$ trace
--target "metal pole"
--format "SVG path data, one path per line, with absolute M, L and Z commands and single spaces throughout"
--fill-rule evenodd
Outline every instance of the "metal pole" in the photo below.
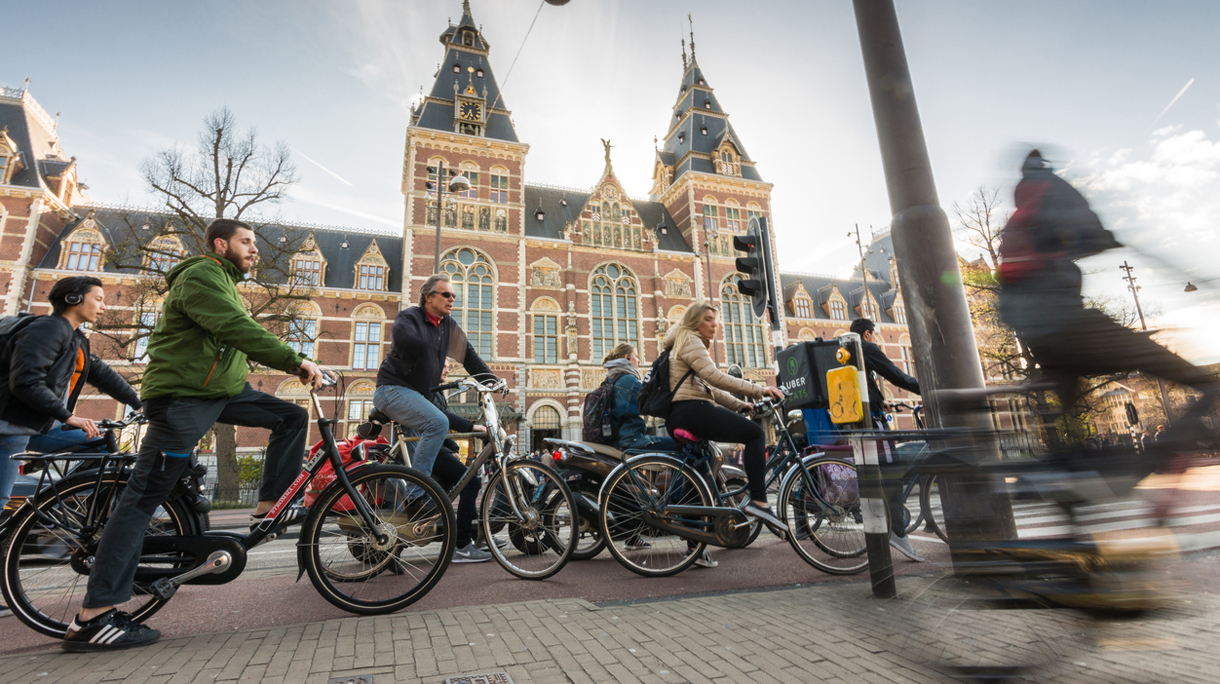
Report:
M 437 211 L 435 237 L 433 274 L 439 273 L 439 260 L 441 248 L 441 237 L 443 210 L 443 197 L 447 183 L 447 179 L 443 161 L 438 162 L 436 187 L 437 189 Z
M 1132 294 L 1141 325 L 1141 331 L 1147 331 L 1147 327 L 1140 303 L 1138 299 L 1138 289 L 1135 283 L 1136 278 L 1132 274 L 1133 269 L 1126 260 L 1119 268 L 1127 273 L 1123 279 L 1128 282 L 1128 286 Z M 1157 381 L 1165 416 L 1166 425 L 1172 426 L 1173 422 L 1170 410 L 1170 405 L 1164 381 L 1158 376 Z
M 866 544 L 870 580 L 874 596 L 881 598 L 891 598 L 897 593 L 889 542 L 890 528 L 887 522 L 887 507 L 882 484 L 882 475 L 875 439 L 854 435 L 851 439 L 857 462 L 859 492 Z M 863 415 L 861 430 L 873 429 L 866 377 L 867 371 L 865 366 L 861 336 L 856 333 L 847 333 L 839 338 L 841 345 L 849 348 L 858 371 L 857 376 Z
M 710 246 L 713 236 L 705 229 L 705 254 L 707 289 L 708 289 L 707 296 L 708 303 L 714 305 L 715 300 L 713 294 L 710 255 Z M 719 367 L 716 339 L 713 339 L 710 345 L 714 362 Z M 726 360 L 727 358 L 727 344 L 726 346 Z
M 893 0 L 854 0 L 854 7 L 893 218 L 891 232 L 920 384 L 930 389 L 978 389 L 985 385 L 947 214 L 940 207 Z M 1017 538 L 1010 502 L 1002 487 L 985 477 L 959 476 L 944 483 L 947 496 L 946 516 L 951 538 L 963 541 Z M 925 389 L 924 398 L 930 427 L 943 427 L 951 425 L 993 427 L 989 414 L 959 412 Z M 978 458 L 998 455 L 998 446 L 992 440 L 991 450 L 979 449 Z

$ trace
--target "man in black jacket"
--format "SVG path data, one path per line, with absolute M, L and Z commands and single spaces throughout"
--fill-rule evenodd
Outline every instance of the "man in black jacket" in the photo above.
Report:
M 77 276 L 63 279 L 54 284 L 48 296 L 54 315 L 34 317 L 13 334 L 0 352 L 0 374 L 6 376 L 0 386 L 0 509 L 8 502 L 17 473 L 18 462 L 10 460 L 11 455 L 29 450 L 47 452 L 79 444 L 100 434 L 93 420 L 74 415 L 73 411 L 84 384 L 90 384 L 134 409 L 142 406 L 138 395 L 124 379 L 90 352 L 88 339 L 79 329 L 83 323 L 93 323 L 106 308 L 102 282 L 95 277 Z M 60 425 L 76 429 L 59 430 Z
M 875 324 L 869 318 L 857 318 L 852 323 L 849 330 L 861 336 L 866 371 L 866 379 L 871 416 L 874 426 L 887 431 L 890 426 L 885 415 L 886 402 L 875 377 L 877 374 L 897 387 L 916 394 L 921 393 L 918 380 L 904 372 L 891 362 L 876 342 Z M 905 502 L 901 499 L 902 493 L 901 483 L 891 483 L 884 486 L 890 500 L 891 526 L 891 545 L 912 560 L 923 561 L 922 557 L 914 550 L 905 534 L 906 516 Z M 892 442 L 880 441 L 878 446 L 881 464 L 893 464 L 894 460 Z
M 469 342 L 463 330 L 451 316 L 455 294 L 447 275 L 437 274 L 427 279 L 421 289 L 419 306 L 410 307 L 398 313 L 391 331 L 392 348 L 378 370 L 374 406 L 399 424 L 418 431 L 420 435 L 412 460 L 413 467 L 427 474 L 432 474 L 434 464 L 450 429 L 450 417 L 434 404 L 431 389 L 440 384 L 447 357 L 458 361 L 474 379 L 487 380 L 494 379 L 494 375 Z M 455 553 L 455 562 L 468 561 L 479 555 L 473 543 L 469 542 Z

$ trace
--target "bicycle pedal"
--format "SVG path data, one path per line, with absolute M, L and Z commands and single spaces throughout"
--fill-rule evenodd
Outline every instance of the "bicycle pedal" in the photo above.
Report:
M 167 578 L 161 578 L 154 582 L 150 588 L 151 592 L 159 598 L 163 600 L 169 600 L 176 592 L 177 586 Z
M 739 529 L 745 527 L 751 526 L 757 521 L 752 519 L 741 523 L 731 526 L 732 529 Z

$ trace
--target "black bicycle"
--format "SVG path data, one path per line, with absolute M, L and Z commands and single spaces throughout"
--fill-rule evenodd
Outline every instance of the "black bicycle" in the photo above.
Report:
M 310 392 L 324 444 L 258 527 L 245 535 L 228 531 L 207 531 L 203 514 L 194 505 L 199 482 L 188 472 L 150 521 L 138 566 L 132 599 L 118 607 L 142 621 L 157 612 L 183 584 L 224 584 L 238 577 L 245 568 L 248 550 L 280 534 L 289 509 L 328 462 L 336 476 L 309 508 L 298 543 L 298 563 L 327 602 L 357 614 L 382 614 L 396 611 L 420 599 L 440 580 L 452 557 L 456 538 L 453 515 L 444 491 L 431 478 L 407 467 L 368 463 L 359 452 L 346 464 L 341 460 L 332 430 L 337 421 L 326 418 L 315 390 Z M 135 453 L 90 453 L 22 454 L 23 460 L 40 465 L 45 473 L 63 471 L 65 462 L 81 461 L 74 472 L 46 485 L 16 512 L 4 556 L 0 587 L 15 615 L 26 625 L 48 636 L 61 637 L 80 608 L 100 535 L 126 487 Z M 328 374 L 325 387 L 334 387 L 339 381 Z
M 599 497 L 601 530 L 613 557 L 630 570 L 649 577 L 673 575 L 692 565 L 708 545 L 739 549 L 755 539 L 761 523 L 746 516 L 737 506 L 748 495 L 745 483 L 733 488 L 715 473 L 720 455 L 714 444 L 678 430 L 673 434 L 680 447 L 677 454 L 651 453 L 630 458 L 608 475 Z M 866 569 L 867 559 L 855 464 L 848 460 L 819 454 L 802 457 L 781 415 L 782 402 L 765 399 L 754 404 L 754 411 L 769 416 L 779 426 L 780 440 L 768 464 L 767 485 L 779 480 L 777 513 L 786 525 L 786 536 L 798 555 L 812 566 L 832 574 L 853 574 Z
M 482 533 L 492 557 L 506 570 L 517 577 L 537 580 L 549 578 L 561 570 L 571 557 L 578 541 L 577 509 L 573 495 L 561 477 L 548 465 L 523 458 L 515 449 L 515 436 L 506 435 L 501 426 L 494 396 L 505 391 L 508 383 L 500 377 L 485 383 L 471 377 L 432 388 L 433 392 L 455 391 L 459 393 L 470 391 L 478 394 L 487 443 L 467 469 L 466 474 L 448 490 L 448 499 L 456 498 L 485 465 L 489 472 L 480 507 Z M 407 455 L 402 429 L 397 429 L 398 438 L 390 452 L 392 458 L 405 459 Z M 393 422 L 389 417 L 375 410 L 369 417 L 375 426 Z M 510 544 L 502 546 L 496 543 L 494 535 L 506 530 Z

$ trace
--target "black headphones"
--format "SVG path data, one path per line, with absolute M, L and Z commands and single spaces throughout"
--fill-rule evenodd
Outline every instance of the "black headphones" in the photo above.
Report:
M 71 292 L 66 294 L 64 298 L 65 303 L 70 306 L 75 306 L 81 304 L 84 298 L 84 294 L 80 292 Z

